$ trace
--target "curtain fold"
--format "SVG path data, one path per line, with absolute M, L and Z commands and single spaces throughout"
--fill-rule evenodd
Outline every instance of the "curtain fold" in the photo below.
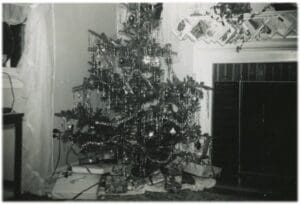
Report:
M 53 40 L 52 35 L 53 31 L 52 8 L 52 4 L 39 4 L 35 5 L 31 5 L 29 11 L 26 23 L 25 32 L 25 40 L 24 51 L 18 67 L 20 78 L 24 84 L 21 95 L 17 97 L 15 110 L 24 113 L 23 128 L 23 145 L 22 152 L 23 156 L 22 165 L 22 192 L 28 192 L 40 195 L 44 194 L 44 187 L 45 179 L 52 173 L 52 162 L 53 140 L 52 136 L 53 120 L 53 94 L 54 70 Z
M 3 4 L 3 21 L 10 25 L 16 25 L 22 23 L 24 23 L 28 15 L 29 9 L 30 11 L 30 4 Z

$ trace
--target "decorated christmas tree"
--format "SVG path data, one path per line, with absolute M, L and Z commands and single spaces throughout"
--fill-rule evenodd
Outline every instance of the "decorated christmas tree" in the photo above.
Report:
M 177 54 L 171 50 L 171 44 L 160 46 L 154 34 L 160 25 L 162 7 L 162 3 L 152 4 L 144 3 L 138 4 L 134 3 L 125 5 L 128 10 L 128 16 L 121 31 L 121 37 L 117 39 L 107 37 L 104 33 L 98 34 L 93 31 L 89 31 L 89 49 L 91 56 L 89 75 L 78 89 L 74 89 L 75 97 L 80 98 L 72 110 L 62 111 L 55 115 L 63 118 L 68 122 L 61 138 L 79 147 L 81 154 L 87 155 L 91 162 L 99 162 L 99 155 L 106 151 L 111 152 L 116 162 L 128 167 L 127 177 L 147 177 L 160 168 L 163 173 L 168 173 L 164 168 L 176 159 L 181 158 L 180 162 L 197 159 L 197 155 L 181 151 L 177 144 L 186 145 L 194 144 L 196 148 L 200 148 L 199 138 L 203 136 L 200 129 L 198 114 L 200 109 L 199 102 L 202 97 L 202 90 L 206 88 L 203 84 L 197 82 L 189 76 L 180 81 L 172 70 L 172 55 Z

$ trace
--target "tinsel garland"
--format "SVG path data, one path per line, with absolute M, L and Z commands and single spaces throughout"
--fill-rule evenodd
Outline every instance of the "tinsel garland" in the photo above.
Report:
M 82 152 L 87 154 L 96 153 L 104 148 L 116 149 L 118 160 L 122 160 L 128 157 L 142 173 L 152 171 L 142 163 L 147 161 L 163 166 L 169 163 L 174 158 L 174 145 L 179 142 L 192 142 L 201 136 L 200 125 L 193 121 L 195 112 L 199 110 L 199 101 L 203 96 L 202 89 L 211 89 L 202 83 L 197 82 L 191 77 L 185 77 L 183 81 L 178 79 L 172 69 L 172 58 L 173 52 L 170 44 L 161 47 L 152 36 L 153 28 L 158 28 L 160 19 L 152 17 L 152 4 L 136 4 L 135 8 L 128 11 L 131 17 L 124 22 L 123 33 L 128 38 L 116 39 L 109 38 L 104 34 L 89 31 L 91 42 L 89 42 L 89 50 L 91 54 L 89 77 L 84 80 L 83 89 L 80 94 L 80 100 L 71 111 L 63 111 L 56 116 L 77 121 L 66 129 L 67 141 L 77 144 Z M 100 103 L 105 102 L 104 109 L 92 108 L 91 89 L 103 94 L 96 94 L 96 101 Z M 163 58 L 169 69 L 164 71 L 161 67 Z M 142 10 L 141 7 L 147 5 L 151 6 L 150 10 Z M 167 79 L 163 82 L 163 74 L 167 74 Z

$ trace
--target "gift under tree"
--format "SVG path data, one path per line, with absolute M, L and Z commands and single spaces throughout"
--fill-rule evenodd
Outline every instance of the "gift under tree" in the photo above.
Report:
M 127 18 L 123 25 L 120 39 L 109 38 L 104 34 L 98 34 L 89 30 L 89 50 L 92 56 L 90 63 L 89 76 L 84 79 L 80 93 L 76 93 L 81 100 L 70 110 L 59 112 L 56 116 L 64 118 L 68 122 L 61 138 L 79 148 L 81 154 L 87 155 L 91 162 L 97 162 L 105 150 L 113 153 L 116 163 L 127 166 L 119 171 L 125 178 L 125 182 L 132 182 L 132 178 L 144 178 L 150 176 L 159 169 L 166 175 L 170 174 L 168 168 L 176 158 L 177 167 L 189 160 L 197 159 L 195 155 L 179 151 L 175 148 L 176 144 L 194 145 L 199 147 L 199 138 L 202 137 L 199 121 L 196 116 L 200 109 L 199 102 L 202 97 L 203 84 L 196 82 L 192 77 L 187 77 L 182 81 L 178 79 L 172 69 L 172 55 L 176 54 L 171 49 L 171 44 L 162 46 L 158 43 L 153 34 L 160 26 L 160 16 L 162 9 L 162 3 L 152 4 L 144 3 L 138 4 L 134 3 L 125 5 L 128 10 Z M 92 101 L 92 95 L 97 98 Z

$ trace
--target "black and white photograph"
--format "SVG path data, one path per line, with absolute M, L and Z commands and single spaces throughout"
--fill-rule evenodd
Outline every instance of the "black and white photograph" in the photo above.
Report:
M 50 201 L 54 202 L 91 201 L 98 202 L 127 201 L 151 202 L 172 201 L 222 202 L 235 201 L 298 201 L 298 134 L 297 130 L 298 102 L 297 98 L 298 30 L 298 2 L 256 2 L 164 1 L 104 1 L 2 2 L 2 83 L 2 157 L 2 201 Z

